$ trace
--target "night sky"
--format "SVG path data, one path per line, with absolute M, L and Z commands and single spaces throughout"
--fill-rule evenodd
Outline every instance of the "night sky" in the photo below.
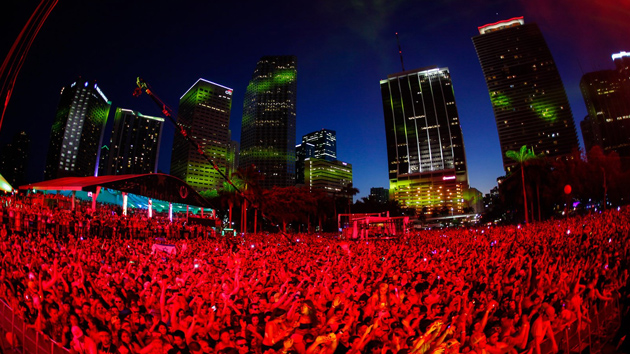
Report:
M 0 132 L 0 143 L 7 143 L 18 130 L 26 130 L 32 140 L 29 182 L 42 181 L 51 127 L 62 87 L 71 84 L 78 76 L 95 80 L 112 103 L 106 134 L 108 143 L 115 107 L 123 107 L 159 117 L 160 113 L 148 96 L 132 97 L 137 75 L 143 77 L 160 97 L 176 111 L 180 96 L 200 77 L 235 89 L 230 125 L 233 140 L 240 140 L 243 95 L 260 56 L 293 54 L 298 57 L 297 140 L 304 134 L 323 128 L 336 130 L 338 159 L 353 164 L 354 185 L 361 190 L 359 197 L 368 195 L 370 187 L 388 187 L 386 146 L 379 80 L 401 70 L 395 34 L 399 32 L 406 70 L 435 65 L 450 68 L 465 142 L 470 185 L 486 193 L 496 185 L 496 178 L 503 174 L 498 136 L 486 85 L 471 39 L 478 34 L 477 26 L 517 16 L 525 16 L 526 23 L 535 22 L 540 26 L 558 66 L 569 98 L 580 142 L 582 138 L 579 123 L 587 113 L 578 85 L 583 72 L 613 68 L 611 53 L 630 50 L 630 1 L 548 0 L 499 1 L 495 0 L 458 0 L 424 1 L 378 0 L 264 1 L 60 0 L 40 32 L 21 71 Z M 3 58 L 38 3 L 34 0 L 11 0 L 4 4 L 0 20 L 0 52 Z M 159 170 L 168 173 L 174 128 L 166 124 L 160 153 Z

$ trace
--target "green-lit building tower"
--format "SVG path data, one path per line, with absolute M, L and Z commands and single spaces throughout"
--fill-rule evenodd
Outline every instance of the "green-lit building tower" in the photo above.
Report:
M 51 131 L 50 142 L 44 176 L 46 180 L 63 177 L 73 176 L 84 177 L 96 175 L 103 135 L 111 104 L 95 82 L 82 79 L 79 79 L 72 84 L 62 88 L 60 101 Z
M 296 122 L 297 58 L 293 56 L 265 56 L 259 60 L 245 95 L 242 121 L 241 142 L 239 165 L 244 168 L 253 164 L 264 177 L 260 185 L 265 188 L 290 186 L 295 184 L 295 158 Z
M 318 190 L 324 192 L 330 196 L 339 196 L 346 186 L 353 183 L 353 178 L 352 165 L 348 163 L 336 160 L 332 161 L 318 158 L 307 158 L 304 162 L 304 185 L 309 187 L 309 190 L 314 191 Z
M 574 120 L 565 90 L 553 57 L 539 28 L 535 23 L 526 24 L 522 16 L 478 27 L 479 35 L 472 38 L 487 84 L 498 131 L 504 168 L 508 173 L 517 163 L 504 154 L 509 150 L 517 151 L 524 145 L 533 149 L 535 153 L 557 158 L 570 155 L 573 150 L 578 148 L 578 140 Z
M 198 143 L 208 157 L 225 173 L 228 166 L 228 152 L 230 145 L 229 121 L 230 117 L 233 90 L 222 85 L 200 78 L 192 87 L 188 89 L 180 99 L 177 121 L 184 125 L 194 141 Z M 212 190 L 221 188 L 225 180 L 202 155 L 185 140 L 179 132 L 175 132 L 171 161 L 171 167 L 170 174 L 181 179 L 198 191 Z

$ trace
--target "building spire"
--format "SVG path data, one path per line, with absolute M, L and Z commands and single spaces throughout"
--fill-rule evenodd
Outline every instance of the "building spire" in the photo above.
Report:
M 396 37 L 399 51 L 400 59 L 403 73 L 405 71 L 403 59 L 402 52 L 399 40 L 398 34 L 397 32 L 395 33 Z

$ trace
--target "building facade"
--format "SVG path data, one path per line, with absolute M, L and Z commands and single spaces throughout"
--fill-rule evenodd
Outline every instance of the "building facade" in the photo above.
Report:
M 305 174 L 304 176 L 305 168 L 305 160 L 309 158 L 313 158 L 315 153 L 315 147 L 312 143 L 304 142 L 303 143 L 296 145 L 296 185 L 303 185 L 305 182 Z
M 44 176 L 46 180 L 63 177 L 73 176 L 82 177 L 93 176 L 97 174 L 97 168 L 104 130 L 111 106 L 110 102 L 95 82 L 82 79 L 79 79 L 69 86 L 62 88 L 61 95 L 51 133 L 46 165 Z
M 333 161 L 337 159 L 336 138 L 336 132 L 332 130 L 326 129 L 323 129 L 307 134 L 302 137 L 302 143 L 311 143 L 314 147 L 314 152 L 313 157 L 320 159 L 324 159 L 329 161 Z
M 352 165 L 341 161 L 331 161 L 323 159 L 313 158 L 307 158 L 304 163 L 304 176 L 305 184 L 312 191 L 320 190 L 331 196 L 340 196 L 341 191 L 348 185 L 353 182 Z
M 228 152 L 231 144 L 229 126 L 233 89 L 201 78 L 187 90 L 180 99 L 177 119 L 186 129 L 189 135 L 222 172 L 226 173 L 228 165 Z M 219 173 L 208 160 L 193 147 L 177 130 L 173 142 L 170 174 L 181 179 L 198 191 L 218 189 L 222 187 L 224 180 Z
M 157 168 L 159 156 L 159 150 L 164 122 L 163 118 L 148 116 L 142 114 L 128 109 L 117 108 L 114 117 L 114 123 L 109 146 L 108 157 L 105 173 L 107 175 L 138 174 L 157 173 Z
M 228 175 L 230 176 L 238 169 L 239 161 L 240 150 L 240 146 L 239 142 L 232 140 L 230 140 L 230 144 L 228 150 L 228 154 L 227 158 L 228 164 Z
M 280 187 L 295 185 L 295 159 L 296 122 L 297 60 L 296 56 L 265 56 L 259 60 L 251 80 L 246 90 L 243 111 L 241 137 L 241 151 L 238 165 L 245 168 L 253 164 L 264 178 L 260 183 L 263 188 Z
M 585 146 L 588 152 L 594 146 L 600 146 L 606 154 L 614 150 L 622 159 L 622 164 L 626 169 L 630 168 L 630 93 L 628 69 L 630 65 L 630 53 L 621 52 L 613 55 L 613 59 L 616 65 L 616 69 L 596 71 L 583 75 L 580 84 L 588 114 L 581 123 L 582 132 Z
M 30 151 L 30 143 L 31 141 L 28 135 L 25 131 L 21 131 L 14 135 L 12 141 L 4 146 L 0 154 L 0 173 L 11 186 L 16 189 L 20 186 L 27 184 L 27 173 Z
M 386 204 L 389 200 L 389 189 L 388 189 L 381 187 L 372 187 L 370 190 L 369 198 L 374 201 L 381 204 Z
M 461 213 L 464 207 L 463 193 L 468 187 L 468 180 L 463 138 L 450 75 L 448 68 L 431 67 L 388 75 L 387 80 L 380 80 L 386 132 L 390 186 L 389 191 L 390 197 L 399 202 L 403 206 L 420 210 L 426 207 L 429 213 L 437 212 L 447 208 L 455 213 Z
M 479 27 L 479 35 L 472 38 L 488 88 L 498 131 L 504 168 L 508 173 L 517 163 L 506 157 L 505 153 L 509 150 L 518 151 L 523 145 L 533 149 L 534 153 L 552 157 L 569 156 L 573 150 L 579 148 L 575 125 L 565 90 L 553 57 L 540 30 L 536 24 L 525 24 L 523 18 L 519 17 Z

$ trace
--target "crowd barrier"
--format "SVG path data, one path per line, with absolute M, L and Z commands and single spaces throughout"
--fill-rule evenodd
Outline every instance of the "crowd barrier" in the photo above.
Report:
M 570 323 L 563 329 L 555 333 L 555 340 L 558 347 L 558 351 L 565 354 L 576 353 L 581 353 L 588 348 L 590 354 L 600 353 L 605 344 L 613 338 L 620 326 L 621 322 L 621 313 L 618 299 L 605 302 L 598 311 L 595 305 L 589 310 L 588 317 L 582 320 L 582 329 L 578 328 L 578 321 L 576 320 Z M 541 344 L 541 354 L 550 354 L 554 353 L 551 339 L 545 339 Z
M 51 340 L 49 336 L 37 331 L 33 328 L 29 328 L 21 316 L 15 314 L 12 308 L 0 299 L 0 328 L 3 335 L 2 341 L 4 349 L 11 349 L 13 353 L 34 354 L 69 354 L 69 351 L 57 343 Z

